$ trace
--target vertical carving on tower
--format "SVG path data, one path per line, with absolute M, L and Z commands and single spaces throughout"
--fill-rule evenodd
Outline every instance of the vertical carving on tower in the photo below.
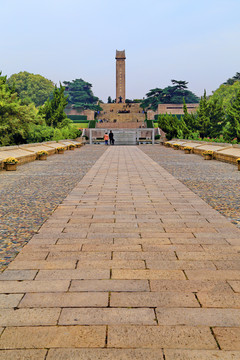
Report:
M 125 103 L 125 58 L 126 60 L 125 54 L 125 50 L 121 51 L 116 50 L 116 95 L 116 103 L 123 102 L 121 103 Z

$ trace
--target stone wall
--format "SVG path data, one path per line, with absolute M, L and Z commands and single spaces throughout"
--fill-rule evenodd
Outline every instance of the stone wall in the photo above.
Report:
M 183 104 L 158 104 L 158 107 L 157 114 L 167 114 L 165 113 L 176 115 L 182 115 L 184 114 L 183 109 Z M 199 105 L 199 104 L 194 103 L 196 104 L 186 104 L 187 108 L 189 113 L 194 113 L 196 112 Z
M 94 120 L 94 111 L 92 110 L 85 110 L 81 111 L 77 109 L 73 109 L 75 108 L 71 109 L 65 109 L 65 113 L 68 115 L 83 115 L 87 116 L 87 120 Z

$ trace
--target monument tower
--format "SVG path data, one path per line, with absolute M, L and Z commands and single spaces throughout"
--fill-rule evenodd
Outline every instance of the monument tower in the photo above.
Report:
M 116 96 L 116 103 L 125 103 L 125 58 L 126 60 L 125 54 L 125 50 L 121 51 L 116 50 Z

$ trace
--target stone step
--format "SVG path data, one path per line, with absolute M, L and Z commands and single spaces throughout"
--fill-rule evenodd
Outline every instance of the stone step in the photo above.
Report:
M 108 122 L 98 123 L 96 124 L 96 128 L 113 129 L 124 129 L 122 128 L 131 129 L 136 129 L 142 127 L 144 127 L 144 121 L 139 122 L 133 121 L 135 122 L 124 122 L 126 123 L 120 122 Z

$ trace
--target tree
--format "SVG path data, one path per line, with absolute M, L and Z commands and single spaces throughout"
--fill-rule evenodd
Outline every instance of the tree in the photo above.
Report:
M 218 89 L 214 91 L 210 98 L 213 99 L 218 99 L 221 103 L 222 101 L 223 108 L 226 112 L 227 109 L 230 105 L 233 100 L 237 95 L 237 94 L 240 90 L 240 81 L 235 81 L 232 85 L 228 84 L 222 84 Z
M 102 110 L 101 109 L 101 108 L 98 104 L 99 98 L 93 95 L 92 88 L 91 90 L 92 86 L 90 83 L 86 82 L 82 79 L 76 79 L 70 82 L 68 81 L 64 81 L 63 83 L 65 87 L 65 93 L 68 97 L 68 103 L 73 107 L 77 109 L 83 109 L 81 110 L 88 109 L 96 111 Z
M 226 135 L 229 140 L 234 140 L 232 139 L 237 138 L 238 143 L 240 140 L 240 91 L 239 91 L 236 96 L 231 105 L 228 107 L 227 112 L 227 118 L 228 124 L 227 128 Z
M 183 108 L 184 116 L 183 114 L 182 118 L 185 123 L 187 128 L 188 128 L 189 132 L 196 130 L 197 126 L 197 122 L 196 115 L 192 113 L 188 113 L 188 111 L 186 103 L 184 97 L 183 99 Z
M 181 81 L 179 81 L 172 79 L 171 81 L 173 85 L 177 87 L 179 90 L 183 90 L 187 89 L 187 86 L 188 82 L 180 80 Z
M 28 105 L 32 102 L 37 106 L 43 105 L 45 101 L 49 98 L 54 89 L 54 85 L 53 82 L 40 75 L 36 75 L 25 71 L 17 74 L 13 74 L 7 81 L 7 82 L 10 87 L 15 89 L 19 96 L 22 101 L 22 104 Z
M 67 101 L 67 96 L 64 95 L 65 88 L 60 84 L 60 88 L 55 87 L 53 94 L 53 98 L 50 100 L 49 98 L 46 102 L 40 109 L 39 111 L 45 120 L 48 126 L 61 128 L 68 125 L 72 123 L 70 119 L 68 119 L 66 114 L 65 114 L 64 110 L 68 102 Z
M 228 79 L 227 81 L 222 84 L 226 85 L 233 85 L 236 81 L 240 81 L 240 74 L 238 71 L 233 77 Z
M 133 100 L 129 99 L 125 99 L 125 103 L 128 104 L 130 104 L 134 102 Z
M 208 101 L 208 112 L 210 120 L 209 133 L 209 137 L 213 138 L 218 137 L 222 134 L 224 125 L 226 124 L 226 119 L 225 114 L 223 108 L 222 101 L 221 101 L 217 99 L 211 99 L 211 97 Z
M 208 136 L 209 134 L 210 128 L 210 124 L 209 109 L 206 94 L 206 90 L 204 90 L 204 94 L 203 97 L 201 97 L 198 109 L 197 110 L 197 115 L 198 125 L 197 125 L 200 135 L 202 138 Z
M 158 117 L 158 125 L 166 134 L 166 138 L 169 140 L 176 137 L 177 138 L 187 138 L 190 134 L 190 132 L 185 123 L 182 117 L 178 118 L 176 115 L 174 116 L 171 114 L 160 114 Z
M 151 109 L 154 111 L 156 111 L 158 107 L 158 104 L 169 104 L 167 103 L 176 104 L 182 104 L 184 96 L 186 103 L 198 103 L 199 99 L 196 95 L 187 89 L 187 82 L 181 80 L 179 81 L 175 80 L 171 80 L 173 85 L 172 86 L 168 86 L 163 89 L 159 88 L 152 89 L 146 94 L 147 98 L 142 101 L 141 106 L 146 109 Z
M 112 100 L 110 95 L 108 98 L 108 102 L 107 100 L 108 103 L 112 103 Z
M 8 86 L 6 76 L 1 76 L 0 72 L 0 144 L 3 146 L 12 145 L 16 145 L 21 144 L 27 141 L 28 135 L 31 125 L 36 124 L 42 124 L 45 122 L 38 113 L 37 109 L 35 108 L 34 104 L 26 105 L 22 105 L 17 93 L 15 92 Z
M 151 109 L 154 111 L 156 111 L 158 107 L 158 104 L 161 103 L 162 99 L 163 90 L 160 88 L 154 88 L 156 89 L 152 89 L 146 94 L 147 98 L 143 100 L 140 106 L 145 109 Z

